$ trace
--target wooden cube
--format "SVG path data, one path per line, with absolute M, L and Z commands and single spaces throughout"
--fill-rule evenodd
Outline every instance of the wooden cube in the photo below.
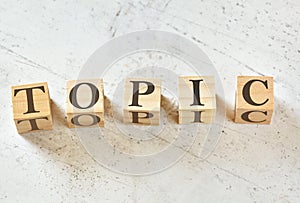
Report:
M 36 84 L 31 84 L 16 86 L 11 87 L 12 93 L 12 99 L 14 119 L 19 134 L 25 133 L 36 130 L 51 130 L 53 126 L 51 110 L 51 102 L 47 83 L 34 83 Z
M 161 94 L 161 82 L 159 79 L 143 78 L 127 78 L 125 81 L 124 97 L 123 112 L 123 119 L 124 123 L 129 123 L 149 125 L 159 125 L 160 121 L 160 116 Z
M 67 81 L 67 91 L 66 108 L 67 120 L 69 128 L 82 127 L 98 127 L 96 126 L 104 127 L 104 94 L 103 79 L 88 79 L 86 80 L 73 80 Z
M 178 119 L 179 124 L 198 123 L 209 123 L 213 122 L 215 116 L 216 108 L 215 84 L 213 76 L 181 76 L 178 81 L 179 101 L 179 121 Z
M 260 124 L 270 124 L 271 122 L 273 112 L 274 108 L 274 86 L 273 77 L 259 76 L 238 76 L 237 79 L 236 103 L 235 106 L 235 122 L 239 123 Z

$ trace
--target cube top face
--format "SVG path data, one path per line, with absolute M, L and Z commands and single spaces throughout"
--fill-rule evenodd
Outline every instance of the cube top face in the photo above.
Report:
M 36 83 L 34 84 L 30 84 L 17 86 L 13 86 L 11 87 L 12 93 L 12 100 L 13 108 L 14 120 L 21 120 L 30 119 L 38 117 L 47 117 L 51 115 L 50 98 L 49 91 L 47 83 Z
M 236 109 L 241 110 L 247 110 L 251 109 L 260 110 L 273 110 L 274 108 L 274 86 L 273 77 L 259 76 L 238 76 L 237 79 L 236 105 Z
M 124 88 L 125 86 L 124 93 L 124 97 L 123 110 L 128 111 L 145 112 L 143 111 L 151 112 L 156 111 L 160 111 L 161 99 L 161 83 L 160 79 L 146 78 L 127 78 L 125 81 Z
M 79 113 L 102 112 L 104 112 L 104 94 L 103 79 L 87 79 L 85 80 L 71 80 L 67 81 L 67 90 L 66 113 L 68 114 Z
M 215 88 L 214 76 L 180 76 L 179 79 L 178 83 L 179 101 L 179 110 L 191 110 L 212 109 L 216 109 Z

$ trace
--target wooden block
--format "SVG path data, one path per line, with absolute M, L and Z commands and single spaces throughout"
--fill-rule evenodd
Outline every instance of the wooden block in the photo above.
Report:
M 235 106 L 235 122 L 239 123 L 260 124 L 270 124 L 271 122 L 273 112 L 274 108 L 274 86 L 273 77 L 259 76 L 238 76 L 237 79 L 236 103 Z
M 67 81 L 67 93 L 66 108 L 67 120 L 69 128 L 80 127 L 98 127 L 96 126 L 104 127 L 104 94 L 103 79 L 88 79 L 86 80 L 73 80 Z
M 179 124 L 198 123 L 209 123 L 213 122 L 215 116 L 216 108 L 215 84 L 213 76 L 181 76 L 178 81 L 179 99 L 179 121 L 178 119 Z
M 139 78 L 127 78 L 125 81 L 124 97 L 123 112 L 123 119 L 124 123 L 129 123 L 149 125 L 159 125 L 160 121 L 160 116 L 161 94 L 161 83 L 159 79 Z
M 51 110 L 51 102 L 47 83 L 37 83 L 35 84 L 30 84 L 26 85 L 14 86 L 11 88 L 12 92 L 12 99 L 14 119 L 19 134 L 25 133 L 36 130 L 51 130 L 53 126 Z

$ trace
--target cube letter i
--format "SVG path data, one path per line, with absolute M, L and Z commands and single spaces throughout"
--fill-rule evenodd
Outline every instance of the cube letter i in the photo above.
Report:
M 179 99 L 179 124 L 198 123 L 209 123 L 213 122 L 215 116 L 216 106 L 215 85 L 213 76 L 181 76 L 178 81 Z

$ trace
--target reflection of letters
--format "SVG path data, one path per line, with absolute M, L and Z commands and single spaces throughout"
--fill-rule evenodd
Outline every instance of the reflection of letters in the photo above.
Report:
M 194 113 L 194 123 L 198 123 L 196 122 L 202 123 L 201 118 L 202 112 L 205 112 L 203 111 L 193 111 Z
M 77 126 L 87 127 L 95 125 L 99 123 L 101 119 L 98 116 L 90 114 L 80 114 L 82 115 L 77 115 L 71 119 L 72 124 L 76 125 Z M 93 121 L 92 123 L 87 125 L 88 124 L 83 125 L 85 124 L 80 123 L 79 118 L 80 120 L 80 117 L 84 116 L 82 117 L 86 116 L 91 117 Z
M 29 119 L 21 120 L 17 121 L 17 124 L 19 124 L 25 121 L 29 121 L 31 128 L 31 130 L 40 130 L 38 127 L 37 122 L 36 124 L 36 120 L 45 119 L 43 120 L 48 120 L 48 118 L 46 117 L 40 117 L 42 118 Z
M 249 116 L 250 116 L 251 113 L 262 113 L 267 116 L 267 111 L 248 111 L 246 112 L 241 115 L 242 119 L 248 122 L 257 123 L 265 122 L 267 120 L 265 119 L 260 121 L 256 121 L 250 120 Z
M 132 123 L 139 123 L 139 119 L 141 118 L 143 119 L 148 118 L 152 118 L 153 116 L 153 114 L 148 112 L 131 112 L 132 114 Z M 139 117 L 140 114 L 145 114 L 145 116 L 143 117 Z

